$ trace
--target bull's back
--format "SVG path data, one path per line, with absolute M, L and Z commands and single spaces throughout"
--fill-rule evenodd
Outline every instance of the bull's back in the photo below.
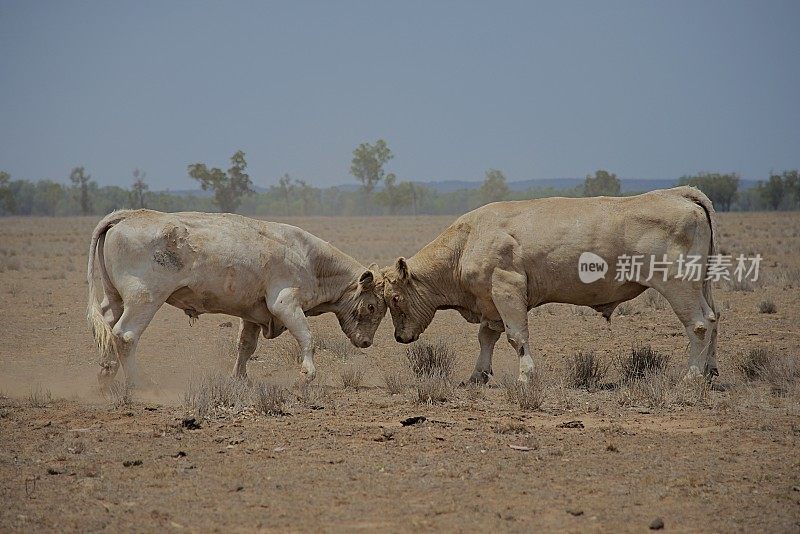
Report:
M 192 212 L 164 213 L 148 210 L 136 210 L 109 230 L 106 236 L 105 251 L 106 261 L 112 272 L 120 272 L 180 281 L 187 284 L 224 277 L 234 278 L 261 285 L 265 276 L 272 272 L 279 274 L 291 263 L 293 251 L 302 248 L 302 235 L 295 235 L 298 228 L 227 214 L 213 214 Z
M 657 191 L 629 197 L 555 198 L 493 203 L 472 212 L 460 219 L 461 225 L 468 225 L 471 229 L 463 261 L 476 261 L 477 255 L 469 253 L 480 250 L 482 257 L 490 256 L 498 262 L 510 263 L 527 273 L 533 300 L 583 303 L 596 300 L 606 301 L 620 284 L 613 281 L 616 259 L 622 255 L 660 256 L 668 251 L 689 250 L 698 234 L 704 241 L 702 250 L 708 250 L 709 231 L 704 210 L 680 194 L 679 189 Z M 587 251 L 607 261 L 609 272 L 604 279 L 589 285 L 581 283 L 578 274 L 579 257 Z M 704 225 L 704 232 L 697 232 Z

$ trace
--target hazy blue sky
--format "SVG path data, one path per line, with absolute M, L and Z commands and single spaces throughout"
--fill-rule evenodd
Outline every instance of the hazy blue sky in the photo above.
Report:
M 580 176 L 602 167 L 628 178 L 669 178 L 704 170 L 739 171 L 745 178 L 760 178 L 770 171 L 800 166 L 800 2 L 499 2 L 451 1 L 339 2 L 90 2 L 0 1 L 0 166 L 17 178 L 66 180 L 71 167 L 81 163 L 101 183 L 129 185 L 134 167 L 145 169 L 152 188 L 192 188 L 185 166 L 198 160 L 222 167 L 237 148 L 246 151 L 252 177 L 257 185 L 270 185 L 284 172 L 322 186 L 347 182 L 351 152 L 358 143 L 384 137 L 396 155 L 389 168 L 402 179 L 480 179 L 488 167 L 502 169 L 510 180 Z

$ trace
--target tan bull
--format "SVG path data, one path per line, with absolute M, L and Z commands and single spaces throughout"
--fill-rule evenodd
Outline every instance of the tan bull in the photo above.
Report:
M 235 376 L 246 376 L 246 362 L 256 349 L 259 331 L 269 340 L 288 329 L 301 347 L 302 371 L 309 380 L 315 376 L 314 341 L 306 317 L 327 312 L 335 314 L 343 331 L 354 345 L 368 348 L 386 309 L 382 292 L 382 278 L 376 267 L 368 269 L 330 244 L 294 226 L 256 220 L 230 214 L 184 213 L 170 214 L 147 210 L 126 211 L 111 213 L 97 225 L 91 239 L 88 267 L 89 299 L 88 318 L 101 352 L 100 384 L 109 384 L 122 364 L 128 381 L 137 382 L 135 351 L 140 337 L 160 307 L 166 303 L 181 309 L 192 319 L 204 313 L 223 313 L 241 318 Z M 102 305 L 98 303 L 94 294 L 95 263 L 98 267 L 103 289 Z
M 470 381 L 485 383 L 492 374 L 492 352 L 503 330 L 519 357 L 519 379 L 527 382 L 534 365 L 530 349 L 527 311 L 535 307 L 552 302 L 591 306 L 609 320 L 616 306 L 653 287 L 667 299 L 689 336 L 688 372 L 701 373 L 710 378 L 718 373 L 715 354 L 718 313 L 714 305 L 710 282 L 706 280 L 707 256 L 715 253 L 716 217 L 710 200 L 696 188 L 680 187 L 629 197 L 559 198 L 491 203 L 464 215 L 410 259 L 399 258 L 394 266 L 384 269 L 384 295 L 394 322 L 396 340 L 405 344 L 415 341 L 431 322 L 437 309 L 456 309 L 469 322 L 480 323 L 479 334 L 480 354 Z M 585 252 L 598 256 L 610 265 L 607 275 L 589 282 L 580 281 L 579 260 Z M 642 257 L 641 276 L 616 278 L 613 268 L 619 257 Z M 681 273 L 681 261 L 699 256 L 699 277 L 686 277 L 686 272 Z M 669 268 L 647 281 L 654 259 Z

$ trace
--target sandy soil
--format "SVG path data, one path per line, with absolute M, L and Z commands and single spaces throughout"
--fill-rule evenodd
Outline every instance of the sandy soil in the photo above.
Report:
M 337 348 L 343 337 L 333 316 L 312 318 L 312 329 L 326 348 L 318 352 L 319 377 L 309 398 L 293 385 L 299 370 L 292 360 L 294 343 L 287 333 L 272 342 L 262 340 L 248 371 L 251 378 L 285 386 L 290 393 L 284 416 L 259 415 L 249 410 L 216 411 L 192 430 L 181 423 L 192 410 L 183 403 L 188 384 L 203 374 L 230 369 L 237 320 L 221 315 L 204 316 L 191 328 L 184 313 L 165 305 L 144 335 L 139 352 L 140 368 L 160 385 L 158 392 L 136 392 L 132 400 L 100 396 L 96 389 L 97 355 L 84 319 L 86 253 L 94 219 L 0 218 L 0 500 L 0 531 L 129 529 L 246 530 L 489 530 L 644 531 L 659 516 L 668 531 L 800 531 L 800 394 L 796 385 L 779 390 L 765 381 L 746 382 L 733 365 L 751 349 L 766 348 L 778 359 L 800 355 L 800 214 L 721 214 L 719 227 L 722 250 L 728 253 L 763 254 L 762 280 L 746 291 L 722 283 L 714 294 L 724 313 L 719 339 L 720 389 L 689 395 L 667 392 L 659 403 L 620 384 L 613 364 L 606 379 L 614 387 L 590 392 L 565 385 L 564 361 L 576 351 L 592 349 L 608 364 L 634 344 L 646 343 L 671 356 L 671 374 L 685 364 L 686 339 L 674 313 L 646 294 L 636 299 L 608 324 L 594 311 L 565 305 L 548 305 L 531 312 L 532 341 L 543 370 L 546 398 L 541 410 L 525 411 L 507 400 L 500 378 L 515 374 L 516 356 L 502 339 L 495 353 L 495 378 L 487 388 L 456 388 L 445 403 L 419 403 L 413 386 L 392 396 L 384 385 L 384 375 L 404 367 L 406 347 L 395 343 L 388 315 L 369 350 Z M 447 217 L 411 218 L 310 218 L 289 220 L 326 239 L 365 263 L 389 264 L 398 254 L 411 255 L 453 220 Z M 478 351 L 477 329 L 454 312 L 440 312 L 422 339 L 446 341 L 457 355 L 456 379 L 468 377 Z M 355 367 L 366 372 L 360 389 L 344 389 L 340 383 L 342 370 Z M 758 305 L 772 299 L 778 312 L 760 314 Z M 422 415 L 426 421 L 403 427 L 401 420 Z M 568 421 L 581 421 L 577 428 L 559 426 Z

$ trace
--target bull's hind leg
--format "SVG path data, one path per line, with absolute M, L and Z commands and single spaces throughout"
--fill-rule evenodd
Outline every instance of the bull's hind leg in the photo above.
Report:
M 237 358 L 232 373 L 234 378 L 245 378 L 247 374 L 247 363 L 249 359 L 255 351 L 258 343 L 258 336 L 261 326 L 255 323 L 241 319 L 237 349 Z
M 496 270 L 492 278 L 492 300 L 503 322 L 508 340 L 520 358 L 518 381 L 523 382 L 528 382 L 533 372 L 534 364 L 530 349 L 527 312 L 527 282 L 525 276 L 515 272 Z
M 492 358 L 494 347 L 500 336 L 501 332 L 491 328 L 488 321 L 481 321 L 478 337 L 480 348 L 480 353 L 476 363 L 474 371 L 468 380 L 469 383 L 482 384 L 486 384 L 492 375 Z
M 678 279 L 671 279 L 654 286 L 668 301 L 679 319 L 684 326 L 686 334 L 689 340 L 688 375 L 703 375 L 710 379 L 718 374 L 715 351 L 716 345 L 716 336 L 717 316 L 703 295 L 702 281 L 686 281 Z
M 145 385 L 139 376 L 136 359 L 136 350 L 140 337 L 162 305 L 165 300 L 160 299 L 145 303 L 131 303 L 125 302 L 123 314 L 112 330 L 116 343 L 120 362 L 125 373 L 126 382 L 130 385 Z

